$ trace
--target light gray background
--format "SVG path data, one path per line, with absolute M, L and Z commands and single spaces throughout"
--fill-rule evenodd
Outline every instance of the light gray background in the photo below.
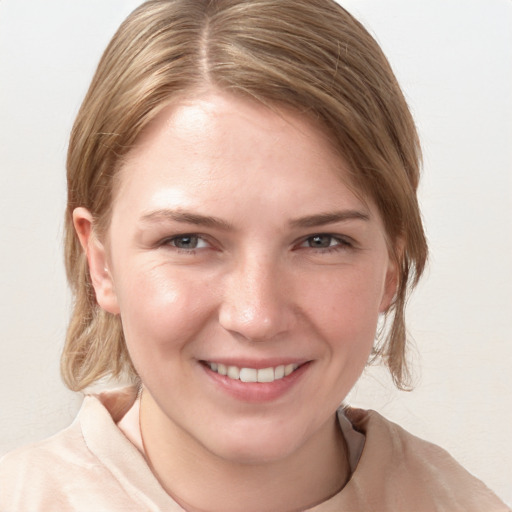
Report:
M 416 390 L 412 393 L 395 392 L 384 370 L 370 369 L 350 395 L 352 404 L 376 409 L 416 434 L 442 445 L 511 505 L 512 501 L 512 342 L 512 4 L 511 0 L 349 0 L 341 2 L 364 23 L 384 48 L 405 91 L 418 124 L 424 147 L 425 167 L 420 196 L 432 254 L 427 274 L 409 305 L 409 329 L 415 341 Z M 0 0 L 0 338 L 1 342 L 0 375 L 0 454 L 19 445 L 45 437 L 71 422 L 81 398 L 65 390 L 59 378 L 58 362 L 70 305 L 64 275 L 61 252 L 62 222 L 65 200 L 64 162 L 68 134 L 99 57 L 120 22 L 140 2 L 136 0 Z

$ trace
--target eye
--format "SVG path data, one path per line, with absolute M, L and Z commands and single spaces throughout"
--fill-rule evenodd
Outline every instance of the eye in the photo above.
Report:
M 321 249 L 324 248 L 328 248 L 334 246 L 340 245 L 340 240 L 331 235 L 325 234 L 319 234 L 307 238 L 304 243 L 308 247 Z
M 326 233 L 317 233 L 302 239 L 295 248 L 308 250 L 312 253 L 325 254 L 346 251 L 359 248 L 358 247 L 357 243 L 350 237 L 343 235 L 337 235 Z
M 352 241 L 343 237 L 330 234 L 320 234 L 322 233 L 310 236 L 303 240 L 299 247 L 316 249 L 322 251 L 332 251 L 345 249 L 354 247 Z
M 186 234 L 173 237 L 165 240 L 163 245 L 168 245 L 184 250 L 191 250 L 203 248 L 208 247 L 208 243 L 204 239 L 197 235 L 193 234 Z

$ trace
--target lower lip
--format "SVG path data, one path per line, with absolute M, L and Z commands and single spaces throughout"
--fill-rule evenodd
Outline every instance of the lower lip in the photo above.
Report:
M 266 383 L 248 383 L 233 379 L 213 371 L 205 364 L 201 364 L 207 376 L 215 382 L 222 390 L 238 400 L 253 403 L 261 403 L 274 401 L 283 396 L 302 379 L 310 366 L 311 362 L 303 364 L 288 376 Z

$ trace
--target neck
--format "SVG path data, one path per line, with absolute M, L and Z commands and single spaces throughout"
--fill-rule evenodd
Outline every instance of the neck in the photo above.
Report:
M 293 453 L 278 460 L 246 463 L 222 458 L 210 451 L 164 415 L 149 393 L 145 392 L 141 399 L 140 423 L 145 455 L 151 468 L 165 490 L 181 507 L 190 512 L 263 512 L 304 510 L 324 501 L 340 491 L 350 476 L 346 445 L 335 415 L 301 447 Z

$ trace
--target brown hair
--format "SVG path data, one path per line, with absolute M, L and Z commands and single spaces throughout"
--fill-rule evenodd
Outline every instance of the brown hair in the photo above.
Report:
M 286 105 L 313 118 L 323 126 L 351 169 L 353 183 L 361 195 L 372 199 L 381 213 L 390 243 L 390 250 L 401 270 L 396 295 L 387 315 L 391 325 L 373 351 L 386 362 L 397 385 L 403 388 L 407 375 L 404 309 L 409 288 L 417 283 L 428 255 L 416 194 L 419 178 L 420 150 L 413 119 L 391 69 L 379 46 L 359 22 L 332 0 L 151 0 L 141 5 L 123 23 L 105 51 L 73 127 L 69 146 L 67 166 L 68 191 L 65 252 L 67 274 L 75 299 L 61 364 L 64 380 L 71 389 L 80 390 L 104 376 L 117 376 L 124 372 L 136 376 L 124 343 L 121 319 L 102 310 L 97 304 L 85 257 L 73 227 L 72 212 L 78 206 L 87 207 L 93 216 L 100 237 L 108 225 L 113 194 L 113 178 L 143 129 L 170 100 L 198 88 L 211 86 L 226 91 L 245 95 L 271 106 Z

